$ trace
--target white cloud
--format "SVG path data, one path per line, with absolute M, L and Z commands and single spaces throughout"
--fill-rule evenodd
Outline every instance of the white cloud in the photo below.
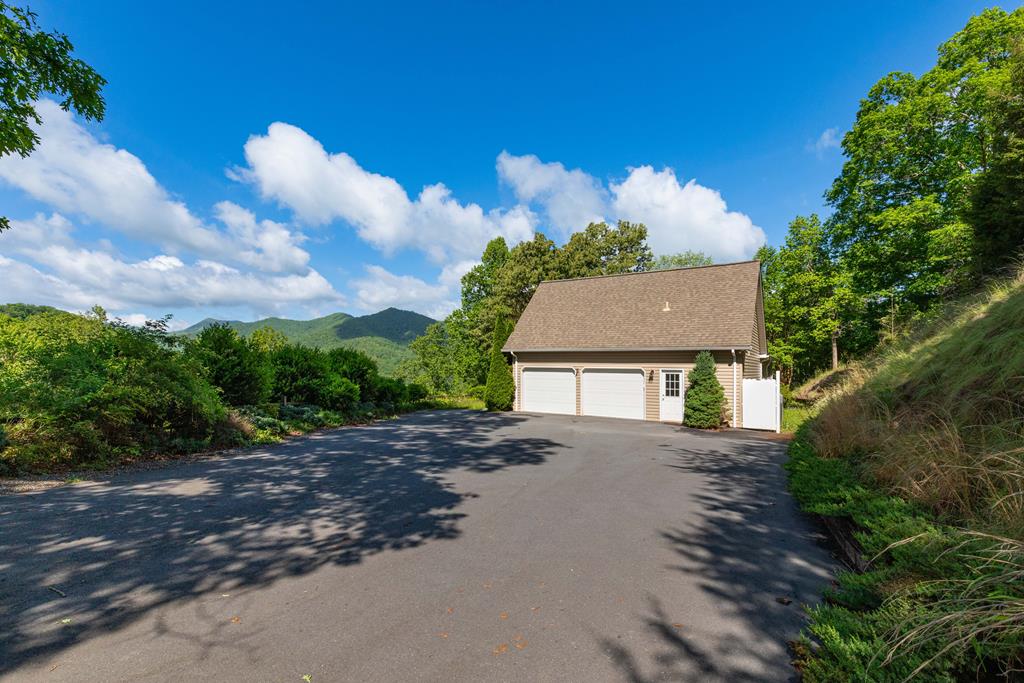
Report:
M 199 252 L 212 252 L 223 248 L 223 242 L 217 232 L 204 226 L 182 202 L 174 200 L 156 181 L 139 158 L 124 150 L 100 142 L 74 120 L 72 116 L 50 100 L 42 100 L 35 104 L 44 122 L 37 131 L 42 141 L 28 158 L 11 155 L 0 158 L 0 178 L 64 212 L 83 215 L 126 234 L 155 241 L 168 248 L 184 248 Z
M 74 243 L 71 223 L 58 213 L 47 218 L 40 215 L 30 221 L 12 221 L 12 229 L 0 238 L 6 254 L 15 254 L 24 258 L 18 261 L 6 255 L 0 257 L 0 281 L 5 283 L 4 300 L 47 304 L 71 310 L 84 310 L 97 303 L 114 312 L 144 308 L 160 311 L 191 307 L 242 307 L 261 313 L 281 312 L 291 307 L 324 304 L 342 305 L 345 299 L 316 271 L 308 268 L 302 273 L 271 274 L 260 272 L 244 272 L 223 263 L 202 259 L 189 263 L 174 255 L 160 254 L 142 260 L 127 260 L 107 250 L 90 249 Z
M 813 151 L 820 157 L 829 149 L 840 147 L 841 142 L 838 133 L 838 128 L 831 127 L 824 130 L 813 143 L 808 143 L 808 150 Z
M 458 283 L 461 275 L 473 266 L 475 262 L 463 262 L 443 270 L 436 285 L 412 276 L 395 274 L 378 265 L 366 265 L 364 276 L 349 283 L 355 291 L 357 307 L 369 311 L 377 311 L 391 306 L 416 311 L 436 319 L 442 319 L 459 305 Z
M 51 100 L 42 100 L 36 104 L 44 123 L 37 130 L 42 142 L 28 158 L 10 155 L 0 158 L 0 179 L 63 212 L 83 217 L 134 238 L 155 244 L 170 253 L 190 252 L 207 258 L 228 259 L 267 271 L 301 273 L 308 263 L 309 255 L 299 247 L 305 237 L 274 221 L 257 221 L 252 213 L 229 202 L 221 202 L 214 207 L 216 216 L 227 227 L 226 231 L 208 225 L 190 211 L 186 204 L 172 198 L 150 173 L 143 162 L 130 152 L 99 141 L 66 112 Z
M 328 153 L 319 141 L 295 126 L 278 122 L 269 125 L 266 135 L 251 136 L 244 147 L 248 167 L 231 171 L 230 176 L 253 184 L 264 199 L 271 199 L 290 209 L 303 222 L 317 226 L 340 218 L 353 226 L 361 238 L 388 253 L 401 248 L 415 248 L 424 252 L 436 263 L 478 256 L 489 240 L 500 234 L 513 244 L 531 238 L 537 218 L 524 207 L 485 211 L 477 204 L 462 204 L 453 198 L 449 189 L 440 183 L 426 186 L 415 200 L 410 199 L 404 188 L 393 178 L 367 171 L 345 152 Z
M 655 254 L 668 254 L 686 250 L 700 250 L 721 262 L 750 258 L 757 249 L 765 243 L 765 233 L 743 213 L 730 211 L 718 191 L 703 186 L 692 180 L 681 186 L 672 168 L 655 171 L 650 165 L 631 169 L 627 178 L 620 183 L 612 183 L 610 187 L 613 197 L 612 207 L 615 215 L 623 219 L 646 224 L 648 231 L 648 242 Z
M 512 188 L 518 200 L 525 203 L 538 203 L 543 206 L 547 223 L 564 237 L 583 229 L 591 222 L 601 222 L 606 212 L 607 192 L 596 179 L 579 169 L 567 170 L 561 163 L 555 162 L 544 163 L 535 155 L 516 156 L 502 150 L 497 159 L 496 167 L 500 179 Z
M 268 220 L 257 221 L 255 215 L 250 211 L 229 201 L 220 201 L 214 208 L 217 218 L 227 227 L 229 232 L 239 244 L 248 247 L 234 254 L 239 261 L 266 271 L 279 272 L 302 273 L 308 266 L 310 255 L 298 245 L 306 240 L 302 234 L 290 231 L 282 224 Z
M 718 191 L 702 186 L 693 179 L 681 185 L 673 169 L 654 170 L 650 165 L 632 168 L 624 180 L 604 188 L 598 180 L 578 169 L 568 171 L 560 163 L 544 163 L 534 155 L 516 156 L 502 151 L 497 162 L 499 176 L 511 186 L 520 200 L 539 205 L 549 223 L 564 233 L 582 229 L 591 221 L 621 219 L 645 224 L 648 229 L 648 242 L 657 255 L 691 249 L 703 251 L 719 261 L 748 259 L 765 240 L 765 233 L 743 213 L 730 211 Z

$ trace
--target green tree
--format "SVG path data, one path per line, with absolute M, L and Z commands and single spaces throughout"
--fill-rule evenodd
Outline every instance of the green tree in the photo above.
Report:
M 40 139 L 31 126 L 43 123 L 34 106 L 43 94 L 53 94 L 61 98 L 60 105 L 65 111 L 73 109 L 85 119 L 103 119 L 105 105 L 100 91 L 107 82 L 86 63 L 73 56 L 73 46 L 67 36 L 58 32 L 45 32 L 39 28 L 36 14 L 27 9 L 12 6 L 0 0 L 0 157 L 15 153 L 25 158 L 34 150 Z M 8 219 L 0 215 L 0 233 L 9 227 Z
M 461 278 L 461 305 L 464 310 L 469 310 L 494 296 L 496 290 L 498 274 L 509 258 L 509 249 L 503 237 L 496 237 L 488 243 L 482 255 L 481 263 L 474 267 Z
M 1008 81 L 1003 88 L 1001 83 L 992 85 L 991 98 L 995 104 L 991 163 L 978 177 L 971 198 L 971 206 L 967 213 L 967 220 L 973 226 L 975 243 L 974 258 L 975 271 L 983 276 L 998 273 L 1019 262 L 1024 244 L 1024 41 L 1015 45 L 1008 72 Z
M 520 243 L 511 250 L 507 261 L 500 271 L 496 285 L 494 305 L 498 314 L 516 320 L 525 308 L 539 283 L 545 280 L 558 277 L 558 251 L 554 242 L 538 232 L 532 240 Z
M 504 355 L 501 350 L 511 333 L 513 327 L 503 318 L 499 318 L 495 325 L 490 357 L 490 366 L 487 378 L 484 400 L 488 410 L 495 411 L 504 411 L 512 408 L 514 397 L 514 381 L 511 369 Z
M 333 370 L 326 352 L 316 348 L 290 344 L 277 350 L 271 357 L 274 378 L 273 395 L 275 399 L 285 402 L 308 404 L 339 411 L 348 411 L 360 401 L 360 391 L 358 385 Z
M 806 217 L 798 217 L 791 222 L 784 245 L 776 249 L 766 246 L 757 253 L 762 264 L 765 317 L 770 356 L 781 372 L 785 384 L 805 378 L 830 365 L 834 368 L 838 366 L 841 339 L 848 335 L 855 342 L 856 319 L 860 310 L 860 299 L 853 289 L 848 271 L 828 253 L 828 233 L 816 214 Z
M 714 261 L 710 256 L 700 251 L 687 250 L 673 254 L 667 254 L 659 255 L 655 258 L 651 268 L 653 270 L 661 270 L 679 268 L 713 265 Z
M 204 369 L 204 373 L 209 383 L 218 388 L 227 403 L 232 406 L 261 404 L 268 399 L 271 391 L 273 378 L 268 356 L 262 353 L 227 324 L 217 323 L 204 328 L 190 345 L 190 351 Z
M 711 429 L 719 427 L 725 420 L 726 401 L 723 387 L 717 378 L 713 356 L 709 351 L 702 351 L 696 356 L 694 369 L 690 372 L 688 386 L 685 395 L 684 424 L 689 427 Z
M 284 333 L 269 326 L 263 326 L 253 331 L 248 338 L 253 347 L 262 353 L 271 354 L 284 346 L 288 343 L 288 338 Z
M 835 210 L 829 222 L 831 244 L 849 272 L 852 286 L 870 303 L 865 313 L 876 325 L 905 311 L 926 310 L 941 294 L 970 285 L 971 227 L 962 221 L 976 176 L 989 168 L 995 149 L 993 88 L 999 90 L 1009 77 L 1011 45 L 1024 31 L 1024 8 L 1010 13 L 991 8 L 970 19 L 965 28 L 939 47 L 937 64 L 919 78 L 904 72 L 891 73 L 877 82 L 862 101 L 853 127 L 841 141 L 847 161 L 825 198 Z
M 605 223 L 591 223 L 583 231 L 572 234 L 566 244 L 556 251 L 554 276 L 561 278 L 570 278 L 644 271 L 648 269 L 653 261 L 652 253 L 646 242 L 647 232 L 645 225 L 619 221 L 614 229 Z

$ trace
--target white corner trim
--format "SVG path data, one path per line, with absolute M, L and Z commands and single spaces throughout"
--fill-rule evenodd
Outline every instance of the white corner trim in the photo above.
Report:
M 737 403 L 737 376 L 736 353 L 736 349 L 731 349 L 732 359 L 732 372 L 733 376 L 732 389 L 732 403 L 731 407 L 732 417 L 732 426 L 734 429 L 737 425 L 737 414 L 738 410 Z

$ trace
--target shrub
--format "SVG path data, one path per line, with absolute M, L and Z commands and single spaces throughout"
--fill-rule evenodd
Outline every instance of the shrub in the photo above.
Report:
M 208 381 L 220 390 L 226 402 L 232 406 L 260 404 L 268 399 L 272 386 L 272 373 L 268 357 L 226 324 L 217 323 L 204 329 L 189 346 L 189 353 L 193 355 L 203 368 Z
M 472 387 L 467 391 L 467 395 L 471 397 L 483 401 L 486 393 L 486 385 L 477 385 Z
M 354 383 L 360 388 L 360 395 L 363 400 L 368 401 L 387 400 L 381 399 L 378 395 L 382 388 L 382 379 L 379 374 L 378 367 L 375 361 L 362 352 L 346 348 L 336 348 L 327 352 L 327 360 L 332 371 Z
M 501 350 L 512 331 L 511 326 L 504 318 L 499 318 L 495 324 L 492 343 L 490 364 L 485 391 L 484 400 L 488 410 L 495 411 L 502 411 L 511 409 L 513 403 L 515 387 L 511 369 Z
M 714 359 L 710 351 L 702 351 L 697 355 L 694 368 L 689 375 L 689 382 L 685 397 L 684 422 L 689 427 L 708 429 L 718 428 L 722 423 L 726 404 L 724 390 L 716 375 Z
M 282 402 L 289 403 L 311 404 L 343 412 L 350 411 L 360 400 L 360 391 L 357 385 L 333 370 L 328 355 L 319 349 L 297 345 L 286 345 L 275 351 L 271 357 L 274 377 L 273 396 Z
M 108 321 L 102 311 L 88 317 L 50 311 L 18 320 L 0 315 L 0 417 L 11 444 L 3 453 L 0 468 L 11 470 L 72 467 L 124 456 L 136 456 L 178 443 L 207 443 L 227 413 L 216 390 L 206 381 L 197 363 L 177 350 L 177 339 L 167 336 L 165 321 L 152 321 L 141 329 Z

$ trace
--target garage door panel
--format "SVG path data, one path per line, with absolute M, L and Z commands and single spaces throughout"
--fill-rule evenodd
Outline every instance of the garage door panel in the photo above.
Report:
M 633 419 L 644 419 L 644 374 L 642 370 L 628 369 L 588 369 L 583 372 L 582 381 L 582 411 L 584 415 Z
M 521 408 L 524 411 L 576 415 L 576 380 L 574 371 L 570 368 L 525 368 L 522 372 L 522 394 Z

